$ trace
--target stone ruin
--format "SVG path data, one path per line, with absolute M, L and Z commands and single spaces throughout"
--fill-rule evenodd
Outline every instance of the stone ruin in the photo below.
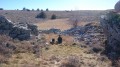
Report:
M 74 36 L 74 40 L 77 42 L 83 42 L 87 45 L 92 46 L 94 44 L 101 44 L 104 38 L 103 30 L 102 29 L 99 24 L 100 23 L 89 23 L 84 26 L 80 26 L 66 30 L 62 32 L 63 35 L 67 35 Z
M 12 22 L 3 16 L 0 16 L 0 34 L 3 34 L 8 35 L 14 39 L 22 40 L 26 40 L 31 39 L 29 38 L 33 35 L 37 36 L 38 34 L 37 26 L 30 24 L 22 23 L 18 23 L 16 24 Z

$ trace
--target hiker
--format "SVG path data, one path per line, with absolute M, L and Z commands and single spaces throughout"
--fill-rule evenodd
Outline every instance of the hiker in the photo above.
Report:
M 53 37 L 50 42 L 50 44 L 53 44 L 51 45 L 55 44 L 55 39 Z
M 57 40 L 57 43 L 60 44 L 62 43 L 62 38 L 60 34 Z

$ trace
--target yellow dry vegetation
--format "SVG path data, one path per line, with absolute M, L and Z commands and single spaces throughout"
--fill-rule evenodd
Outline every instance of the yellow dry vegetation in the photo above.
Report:
M 65 30 L 70 29 L 72 27 L 69 23 L 68 25 L 68 19 L 58 19 L 54 20 L 50 20 L 44 21 L 41 23 L 41 22 L 36 24 L 34 24 L 38 26 L 38 29 L 43 30 L 47 30 L 52 28 L 59 29 L 62 31 Z
M 111 62 L 106 58 L 103 58 L 106 60 L 101 60 L 102 57 L 99 55 L 92 53 L 87 53 L 90 52 L 87 48 L 83 48 L 76 45 L 74 46 L 69 45 L 65 46 L 66 45 L 62 45 L 58 44 L 60 45 L 51 45 L 47 46 L 48 49 L 46 51 L 46 47 L 43 48 L 42 49 L 41 55 L 42 54 L 40 58 L 36 58 L 34 54 L 30 53 L 23 53 L 15 54 L 12 56 L 13 57 L 9 59 L 9 63 L 7 64 L 3 64 L 2 67 L 59 67 L 63 62 L 67 62 L 68 61 L 64 60 L 70 56 L 77 56 L 77 60 L 81 61 L 80 62 L 79 65 L 80 63 L 81 67 L 94 67 L 92 66 L 97 67 L 110 67 Z
M 59 29 L 62 31 L 67 30 L 73 27 L 72 23 L 74 22 L 69 21 L 69 19 L 67 17 L 66 19 L 62 19 L 48 20 L 44 21 L 34 24 L 37 25 L 39 30 L 48 30 L 52 28 Z M 82 21 L 78 22 L 78 26 L 83 26 L 91 22 L 80 22 Z
M 45 59 L 43 60 L 50 60 L 51 58 L 51 56 L 54 61 L 54 58 L 53 57 L 58 58 L 59 58 L 60 62 L 57 62 L 56 65 L 58 63 L 59 66 L 62 62 L 66 62 L 66 58 L 70 57 L 71 56 L 77 56 L 78 57 L 77 60 L 79 60 L 81 63 L 80 62 L 81 66 L 82 67 L 93 67 L 91 66 L 98 67 L 110 67 L 111 62 L 110 62 L 106 57 L 104 61 L 100 59 L 102 58 L 104 58 L 99 55 L 92 53 L 87 53 L 90 52 L 87 48 L 82 48 L 78 46 L 74 46 L 68 45 L 67 46 L 63 45 L 51 45 L 50 47 L 49 45 L 49 50 L 45 50 L 43 47 L 42 56 L 44 57 L 41 57 Z

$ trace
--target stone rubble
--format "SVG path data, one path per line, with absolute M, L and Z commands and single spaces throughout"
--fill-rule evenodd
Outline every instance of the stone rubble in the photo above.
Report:
M 38 33 L 37 26 L 31 24 L 30 26 L 30 24 L 22 23 L 18 23 L 16 24 L 12 22 L 3 16 L 0 16 L 0 34 L 4 34 L 8 35 L 14 39 L 25 40 L 26 40 L 30 39 L 31 35 L 36 35 L 37 37 Z M 33 32 L 34 32 L 34 33 L 33 34 Z
M 76 41 L 83 41 L 86 43 L 84 44 L 90 45 L 101 42 L 105 39 L 102 28 L 101 28 L 99 24 L 99 26 L 95 25 L 93 24 L 95 23 L 90 23 L 82 27 L 80 27 L 72 28 L 63 32 L 62 34 L 67 35 L 74 36 Z

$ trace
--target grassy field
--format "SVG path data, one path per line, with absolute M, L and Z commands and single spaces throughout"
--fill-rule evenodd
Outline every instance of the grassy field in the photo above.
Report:
M 56 29 L 60 29 L 62 31 L 67 30 L 73 27 L 71 20 L 70 22 L 68 18 L 64 19 L 63 19 L 49 20 L 45 21 L 34 24 L 37 25 L 39 30 L 48 30 L 52 28 Z M 83 26 L 91 22 L 78 22 L 78 26 Z
M 38 26 L 38 29 L 43 30 L 47 30 L 52 28 L 59 29 L 63 31 L 64 30 L 70 29 L 72 26 L 72 24 L 71 26 L 67 20 L 69 19 L 57 19 L 55 20 L 51 20 L 45 21 L 41 23 L 39 23 L 35 24 Z
M 40 57 L 36 57 L 36 54 L 33 54 L 31 46 L 32 46 L 32 42 L 28 41 L 25 41 L 21 42 L 16 40 L 16 41 L 7 39 L 7 37 L 5 37 L 1 36 L 3 37 L 1 40 L 2 41 L 6 40 L 11 42 L 12 41 L 14 42 L 11 44 L 15 44 L 18 48 L 16 49 L 19 49 L 15 51 L 18 51 L 12 54 L 12 56 L 4 63 L 0 64 L 0 67 L 60 67 L 66 65 L 70 65 L 70 64 L 74 65 L 77 67 L 111 67 L 111 63 L 109 59 L 108 61 L 108 58 L 104 56 L 102 56 L 98 53 L 94 53 L 90 48 L 90 47 L 87 46 L 81 42 L 79 43 L 74 44 L 73 37 L 67 36 L 62 36 L 64 41 L 63 42 L 62 44 L 57 44 L 59 45 L 55 44 L 54 45 L 48 44 L 48 45 L 41 48 L 39 48 L 40 52 Z M 59 35 L 52 34 L 44 34 L 44 39 L 45 37 L 46 42 L 50 42 L 49 41 L 53 36 L 56 40 L 58 36 Z M 28 51 L 28 47 L 29 49 L 31 51 Z M 77 65 L 81 65 L 80 66 L 76 66 Z M 2 40 L 3 38 L 5 39 L 3 40 Z M 19 51 L 19 54 L 18 52 Z
M 76 61 L 80 61 L 78 62 L 76 62 L 82 66 L 80 67 L 94 67 L 92 66 L 97 67 L 110 67 L 111 62 L 106 58 L 100 56 L 100 55 L 89 53 L 90 51 L 86 48 L 84 48 L 76 46 L 72 46 L 58 45 L 51 45 L 46 47 L 48 47 L 47 51 L 46 48 L 42 48 L 41 54 L 43 55 L 39 58 L 36 58 L 34 54 L 28 53 L 23 53 L 15 54 L 11 57 L 13 58 L 10 58 L 8 63 L 6 64 L 2 64 L 1 67 L 58 67 L 62 64 L 64 64 L 72 61 L 72 60 Z M 101 59 L 105 58 L 104 59 L 104 60 Z M 71 62 L 73 63 L 75 62 Z
M 34 53 L 33 55 L 33 46 L 35 46 L 36 42 L 38 43 L 35 39 L 35 41 L 32 40 L 28 41 L 22 41 L 14 40 L 9 38 L 4 36 L 3 38 L 1 36 L 1 41 L 10 43 L 11 44 L 17 46 L 17 48 L 13 54 L 11 52 L 12 57 L 8 58 L 8 59 L 5 63 L 1 64 L 0 63 L 0 67 L 61 67 L 65 65 L 71 65 L 69 64 L 75 65 L 75 67 L 111 67 L 111 63 L 109 59 L 108 61 L 108 58 L 104 56 L 101 56 L 100 53 L 94 53 L 91 49 L 91 47 L 86 46 L 84 43 L 80 42 L 75 42 L 73 37 L 68 35 L 62 35 L 63 41 L 63 43 L 61 44 L 53 44 L 55 45 L 48 44 L 48 45 L 41 48 L 39 48 L 40 52 L 40 56 L 38 59 Z M 4 15 L 5 16 L 9 19 L 15 23 L 20 22 L 27 23 L 31 23 L 37 25 L 39 30 L 47 30 L 52 28 L 59 29 L 62 31 L 69 29 L 73 27 L 70 22 L 69 19 L 70 18 L 74 16 L 72 15 L 79 15 L 79 18 L 83 19 L 78 23 L 79 26 L 83 26 L 89 23 L 93 22 L 99 22 L 98 19 L 102 11 L 87 11 L 89 10 L 83 11 L 82 10 L 80 11 L 45 11 L 48 17 L 44 20 L 42 19 L 38 19 L 34 17 L 41 11 L 8 11 L 2 10 L 4 11 L 0 11 L 0 15 Z M 52 38 L 55 38 L 56 41 L 58 37 L 58 34 L 54 34 L 50 33 L 52 34 L 43 34 L 43 36 L 45 39 L 45 43 L 47 42 L 49 43 Z M 50 18 L 52 14 L 53 14 L 57 15 L 57 19 L 53 20 L 50 19 Z M 44 45 L 43 43 L 39 43 L 39 46 L 40 45 Z M 2 58 L 4 61 L 5 56 L 4 58 Z M 3 39 L 4 37 L 6 38 L 4 39 Z M 79 66 L 76 66 L 77 64 Z M 8 41 L 5 41 L 6 40 Z

